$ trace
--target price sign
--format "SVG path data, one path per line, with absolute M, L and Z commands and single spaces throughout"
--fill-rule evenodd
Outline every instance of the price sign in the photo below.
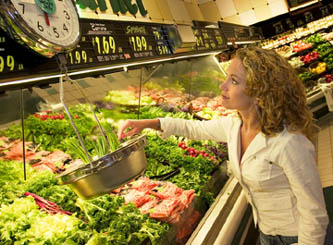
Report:
M 297 27 L 300 27 L 304 25 L 305 24 L 303 19 L 298 19 L 297 22 Z
M 304 15 L 305 21 L 306 23 L 310 22 L 314 20 L 313 14 L 312 13 L 308 11 L 309 12 L 305 12 Z
M 285 21 L 287 26 L 287 29 L 290 30 L 294 29 L 295 27 L 295 26 L 291 19 L 289 18 L 288 17 Z
M 53 72 L 58 72 L 58 68 L 57 63 L 55 59 L 49 59 L 36 54 L 31 51 L 25 47 L 12 40 L 6 32 L 0 29 L 0 82 L 6 82 L 15 81 L 15 77 L 20 77 L 20 78 L 36 76 L 40 76 L 44 71 Z
M 154 36 L 150 31 L 148 27 L 148 26 L 142 24 L 138 24 L 132 23 L 134 24 L 126 24 L 124 27 L 125 35 L 128 39 L 133 55 L 136 58 L 140 58 L 151 57 L 155 56 L 157 50 L 153 50 L 153 44 L 157 42 L 155 42 Z
M 293 31 L 295 28 L 302 27 L 307 24 L 311 22 L 315 21 L 330 15 L 333 13 L 333 3 L 325 3 L 325 1 L 321 1 L 320 4 L 313 5 L 313 7 L 295 11 L 281 15 L 270 20 L 267 20 L 261 23 L 254 24 L 255 27 L 261 28 L 262 33 L 265 38 L 270 38 L 278 34 L 291 30 Z M 290 1 L 293 2 L 297 2 L 297 6 L 305 1 L 296 0 L 298 1 Z
M 132 22 L 121 22 L 105 20 L 97 20 L 81 19 L 82 34 L 82 38 L 76 49 L 66 55 L 69 65 L 70 63 L 69 69 L 79 69 L 116 63 L 122 63 L 137 59 L 142 59 L 167 55 L 171 55 L 171 52 L 167 41 L 168 37 L 162 30 L 163 25 L 159 24 Z
M 210 45 L 209 45 L 207 32 L 202 32 L 202 29 L 200 28 L 193 28 L 193 32 L 195 37 L 196 43 L 196 47 L 199 51 L 200 50 L 210 49 Z
M 21 63 L 17 57 L 13 51 L 12 53 L 12 49 L 8 47 L 9 42 L 11 41 L 4 33 L 0 33 L 0 74 L 11 73 L 12 73 L 23 70 L 25 66 Z
M 19 64 L 16 62 L 15 61 L 14 56 L 10 55 L 0 55 L 0 72 L 11 72 L 15 70 L 19 70 L 17 71 L 23 70 L 24 67 L 23 64 Z
M 66 54 L 66 56 L 68 63 L 67 62 L 68 67 L 71 67 L 73 65 L 79 65 L 83 64 L 92 63 L 94 60 L 94 54 L 93 49 L 90 48 L 90 44 L 89 43 L 90 41 L 87 36 L 82 36 L 81 39 L 80 43 L 75 50 Z
M 216 46 L 216 48 L 221 49 L 223 49 L 227 47 L 227 41 L 223 34 L 221 29 L 212 29 L 213 34 L 215 38 Z
M 171 50 L 168 43 L 168 38 L 166 32 L 165 33 L 161 26 L 152 26 L 151 29 L 154 36 L 155 40 L 157 43 L 156 50 L 159 55 L 162 55 L 171 54 Z
M 218 49 L 226 48 L 226 40 L 222 33 L 220 29 L 214 28 L 205 28 L 193 27 L 193 31 L 196 41 L 196 46 L 197 50 L 201 50 Z
M 228 42 L 236 42 L 256 40 L 259 37 L 252 37 L 250 34 L 250 29 L 249 27 L 240 25 L 223 22 L 218 22 L 221 29 Z
M 163 25 L 148 23 L 136 23 L 130 22 L 132 23 L 127 23 L 124 27 L 125 32 L 125 36 L 127 36 L 134 58 L 146 58 L 160 56 L 168 55 L 172 54 L 170 46 L 168 42 L 168 38 L 167 33 L 163 30 Z
M 279 34 L 283 32 L 284 32 L 284 28 L 281 21 L 274 23 L 273 26 L 275 30 L 275 34 Z
M 9 35 L 0 28 L 0 84 L 6 81 L 6 84 L 10 84 L 10 82 L 14 82 L 19 77 L 20 79 L 36 77 L 41 76 L 46 73 L 58 73 L 59 69 L 57 63 L 55 59 L 51 59 L 38 55 L 22 45 L 19 44 L 11 39 Z M 22 86 L 18 84 L 11 85 L 0 86 L 0 90 L 2 91 L 11 87 L 11 89 L 16 89 L 27 85 Z M 39 82 L 40 85 L 44 82 Z
M 113 24 L 113 22 L 84 19 L 80 21 L 82 32 L 82 37 L 77 47 L 71 52 L 66 55 L 69 69 L 78 69 L 86 67 L 90 67 L 103 65 L 105 63 L 115 61 L 121 61 L 126 60 L 126 57 L 130 58 L 131 56 L 128 52 L 130 51 L 128 47 L 127 52 L 128 53 L 124 52 L 123 45 L 125 43 L 118 38 L 122 35 L 122 29 L 117 25 Z
M 330 11 L 328 6 L 324 6 L 319 8 L 321 13 L 321 17 L 324 17 L 330 14 Z
M 250 36 L 249 32 L 249 28 L 244 26 L 235 26 L 234 29 L 235 37 L 237 41 L 246 41 L 251 39 Z

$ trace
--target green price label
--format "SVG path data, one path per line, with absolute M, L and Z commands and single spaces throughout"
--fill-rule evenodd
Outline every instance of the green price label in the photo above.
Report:
M 55 13 L 56 11 L 56 5 L 54 1 L 55 0 L 35 0 L 35 2 L 45 13 L 50 14 L 50 15 Z

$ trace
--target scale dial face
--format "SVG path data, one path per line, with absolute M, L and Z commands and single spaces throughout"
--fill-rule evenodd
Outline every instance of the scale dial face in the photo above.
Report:
M 80 37 L 80 29 L 79 18 L 77 13 L 75 4 L 70 0 L 6 0 L 0 5 L 6 5 L 6 8 L 2 8 L 1 14 L 5 21 L 9 22 L 9 27 L 16 32 L 21 39 L 31 48 L 45 56 L 50 57 L 57 53 L 65 51 L 74 48 L 78 42 Z M 49 51 L 47 52 L 42 52 L 43 47 Z M 7 9 L 4 12 L 3 9 Z M 33 48 L 35 46 L 38 48 Z

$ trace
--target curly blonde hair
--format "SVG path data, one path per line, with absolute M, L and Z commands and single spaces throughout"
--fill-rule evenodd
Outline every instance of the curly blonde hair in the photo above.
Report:
M 261 126 L 261 131 L 268 136 L 273 136 L 282 131 L 286 127 L 291 132 L 299 132 L 304 134 L 308 139 L 312 140 L 316 128 L 313 122 L 312 114 L 307 105 L 305 88 L 302 82 L 288 61 L 273 50 L 264 49 L 257 47 L 250 47 L 248 48 L 241 48 L 236 51 L 235 57 L 241 59 L 246 71 L 246 83 L 247 87 L 245 92 L 248 96 L 256 98 L 258 102 L 259 112 L 259 119 Z

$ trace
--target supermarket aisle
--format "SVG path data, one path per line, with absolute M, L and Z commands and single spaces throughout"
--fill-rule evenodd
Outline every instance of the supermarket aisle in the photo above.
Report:
M 315 143 L 317 154 L 317 159 L 318 169 L 322 184 L 327 208 L 331 224 L 333 221 L 333 112 L 320 119 L 317 123 L 321 129 L 317 136 Z
M 316 138 L 315 143 L 317 154 L 317 159 L 318 169 L 322 184 L 324 188 L 326 187 L 333 186 L 333 112 L 318 120 L 317 124 L 321 129 Z

